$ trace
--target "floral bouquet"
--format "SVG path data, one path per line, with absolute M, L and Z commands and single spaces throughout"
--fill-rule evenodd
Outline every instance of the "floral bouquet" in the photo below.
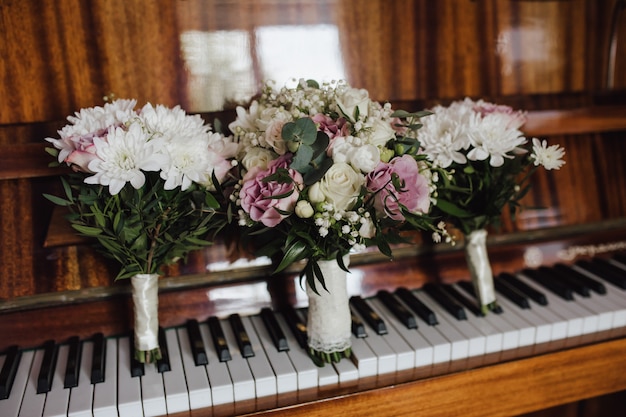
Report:
M 520 207 L 520 200 L 527 192 L 529 187 L 528 180 L 540 165 L 548 170 L 559 169 L 563 164 L 564 150 L 557 145 L 548 146 L 546 142 L 533 138 L 531 145 L 520 130 L 526 120 L 525 112 L 515 111 L 510 107 L 467 98 L 462 101 L 456 101 L 447 107 L 437 106 L 431 109 L 432 114 L 422 119 L 423 127 L 416 133 L 423 150 L 435 167 L 444 168 L 443 174 L 437 177 L 438 197 L 435 213 L 445 217 L 465 235 L 465 252 L 472 280 L 483 312 L 497 307 L 492 274 L 486 249 L 486 228 L 491 225 L 499 226 L 503 208 L 508 204 L 512 217 Z
M 162 267 L 184 257 L 188 252 L 210 244 L 208 237 L 226 223 L 218 213 L 222 197 L 220 183 L 225 180 L 232 166 L 229 158 L 234 157 L 237 147 L 232 141 L 217 133 L 198 116 L 187 115 L 180 107 L 168 108 L 164 106 L 147 104 L 139 110 L 135 110 L 136 101 L 118 99 L 99 107 L 85 108 L 67 119 L 70 123 L 58 131 L 60 138 L 46 138 L 54 147 L 46 150 L 58 160 L 53 164 L 67 164 L 75 171 L 67 178 L 62 178 L 65 197 L 46 195 L 52 202 L 69 208 L 71 225 L 79 234 L 95 239 L 101 252 L 122 265 L 116 279 L 131 278 L 135 316 L 134 332 L 136 355 L 141 362 L 149 362 L 160 358 L 158 339 L 158 278 Z
M 382 105 L 370 99 L 366 90 L 352 88 L 344 82 L 323 83 L 300 80 L 296 87 L 276 90 L 268 82 L 259 98 L 247 108 L 237 107 L 237 118 L 229 127 L 240 146 L 239 161 L 242 175 L 240 186 L 232 197 L 238 208 L 239 222 L 252 235 L 270 231 L 270 244 L 265 246 L 265 255 L 280 254 L 276 273 L 294 262 L 305 261 L 300 277 L 306 279 L 306 289 L 309 300 L 307 328 L 311 356 L 321 362 L 336 361 L 350 354 L 350 337 L 351 321 L 346 284 L 350 252 L 362 250 L 367 246 L 376 245 L 383 254 L 391 256 L 390 243 L 398 242 L 397 225 L 409 223 L 414 227 L 436 230 L 429 215 L 434 189 L 427 161 L 419 152 L 419 145 L 415 138 L 420 113 L 394 112 L 389 104 Z

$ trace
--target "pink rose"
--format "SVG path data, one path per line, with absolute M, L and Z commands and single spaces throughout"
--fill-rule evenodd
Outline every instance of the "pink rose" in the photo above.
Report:
M 252 220 L 260 222 L 269 227 L 274 227 L 293 212 L 299 196 L 299 187 L 303 182 L 301 174 L 294 170 L 288 168 L 291 159 L 290 155 L 286 154 L 271 162 L 267 170 L 259 170 L 253 169 L 246 174 L 240 193 L 241 205 L 243 210 L 249 215 Z M 276 173 L 279 168 L 287 169 L 289 174 L 293 181 L 288 183 L 280 183 L 276 181 L 263 182 L 264 178 Z M 283 196 L 279 198 L 270 198 L 273 196 Z
M 393 159 L 388 163 L 381 162 L 367 177 L 367 190 L 375 193 L 374 206 L 378 213 L 383 213 L 395 220 L 404 220 L 399 205 L 404 205 L 411 213 L 427 213 L 430 206 L 430 201 L 428 180 L 419 171 L 418 165 L 414 158 L 408 155 L 404 155 Z M 397 174 L 403 185 L 399 191 L 395 188 L 392 182 L 392 174 Z
M 94 173 L 88 169 L 89 163 L 93 160 L 98 158 L 96 155 L 96 149 L 94 145 L 94 136 L 106 141 L 106 132 L 102 132 L 80 136 L 74 136 L 62 139 L 62 141 L 68 145 L 64 149 L 70 154 L 65 158 L 64 162 L 71 166 L 74 171 L 88 173 Z

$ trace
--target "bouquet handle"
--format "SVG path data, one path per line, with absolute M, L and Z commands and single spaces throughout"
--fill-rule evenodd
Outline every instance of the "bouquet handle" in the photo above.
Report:
M 135 357 L 141 362 L 151 362 L 161 358 L 158 337 L 158 331 L 159 327 L 158 316 L 158 274 L 137 274 L 131 277 L 134 317 L 134 331 Z

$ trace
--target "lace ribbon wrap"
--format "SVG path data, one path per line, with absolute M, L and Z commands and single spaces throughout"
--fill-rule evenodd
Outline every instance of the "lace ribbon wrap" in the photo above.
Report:
M 496 301 L 492 272 L 488 255 L 486 243 L 487 231 L 482 229 L 471 232 L 466 236 L 465 245 L 465 254 L 472 282 L 481 305 L 486 306 Z
M 347 272 L 341 269 L 336 260 L 318 261 L 328 291 L 324 290 L 321 285 L 317 285 L 319 296 L 307 284 L 306 291 L 309 303 L 307 327 L 309 347 L 319 352 L 329 353 L 342 352 L 351 347 L 351 318 L 347 288 Z M 349 263 L 349 256 L 344 256 L 344 263 L 347 267 Z
M 131 278 L 133 302 L 134 306 L 134 331 L 135 349 L 143 351 L 150 351 L 159 347 L 158 340 L 158 282 L 159 274 L 137 274 Z

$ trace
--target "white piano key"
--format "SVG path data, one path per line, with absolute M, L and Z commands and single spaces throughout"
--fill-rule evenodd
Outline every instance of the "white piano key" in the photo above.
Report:
M 184 371 L 176 329 L 173 328 L 165 330 L 165 336 L 167 343 L 169 353 L 170 367 L 170 371 L 162 373 L 165 392 L 165 396 L 168 414 L 172 414 L 189 410 L 190 408 L 189 398 Z
M 0 416 L 13 417 L 18 416 L 20 408 L 27 384 L 28 384 L 31 367 L 33 363 L 34 351 L 31 350 L 22 352 L 21 358 L 17 369 L 14 382 L 8 398 L 0 401 Z
M 131 359 L 134 354 L 132 350 L 132 342 L 130 337 L 122 337 L 118 339 L 118 411 L 120 417 L 131 417 L 143 415 L 143 410 L 141 394 L 141 382 L 140 377 L 133 377 L 131 374 Z
M 387 334 L 382 337 L 396 353 L 397 360 L 396 365 L 396 370 L 399 371 L 415 368 L 415 352 L 410 345 L 406 342 L 395 328 L 395 327 L 388 323 L 388 318 L 382 305 L 377 299 L 373 298 L 371 299 L 367 299 L 366 301 L 379 316 L 383 317 L 387 325 Z
M 352 347 L 352 352 L 351 359 L 355 365 L 359 373 L 359 377 L 364 378 L 376 375 L 378 370 L 378 359 L 366 342 L 364 338 L 358 338 L 353 335 L 351 339 Z
M 618 328 L 626 326 L 626 294 L 620 289 L 611 285 L 606 285 L 607 294 L 597 296 L 602 298 L 600 299 L 605 299 L 610 303 L 615 306 L 612 328 Z M 602 281 L 601 278 L 591 272 L 576 265 L 572 265 L 572 269 L 592 278 Z
M 34 352 L 34 356 L 24 393 L 20 410 L 18 415 L 21 417 L 26 417 L 41 416 L 42 414 L 45 402 L 46 396 L 45 394 L 37 394 L 38 375 L 40 370 L 44 354 L 44 349 L 39 349 Z
M 276 389 L 279 394 L 297 390 L 298 382 L 297 374 L 286 352 L 281 352 L 277 350 L 260 317 L 261 316 L 251 316 L 250 320 L 258 337 L 262 347 L 271 365 L 276 377 Z
M 391 326 L 395 332 L 397 332 L 409 346 L 413 353 L 413 367 L 419 367 L 431 365 L 433 362 L 433 347 L 414 329 L 409 329 L 402 323 L 396 317 L 393 313 L 386 308 L 380 300 L 376 299 L 368 300 L 387 324 L 388 329 Z M 405 370 L 410 368 L 401 368 Z
M 272 369 L 271 365 L 252 324 L 249 317 L 242 317 L 242 322 L 255 355 L 247 359 L 250 369 L 254 378 L 256 397 L 258 398 L 277 394 L 277 378 Z
M 247 360 L 242 356 L 231 326 L 227 320 L 220 320 L 223 332 L 231 354 L 231 360 L 226 362 L 227 366 L 229 370 L 233 385 L 234 398 L 235 402 L 255 398 L 255 383 Z M 215 358 L 218 360 L 216 354 Z
M 340 384 L 339 383 L 339 377 L 338 373 L 334 367 L 330 364 L 326 364 L 322 367 L 318 367 L 318 385 L 321 387 L 326 387 Z
M 415 291 L 414 295 L 436 314 L 439 324 L 434 328 L 445 338 L 451 343 L 451 361 L 469 358 L 469 342 L 465 336 L 454 326 L 450 322 L 446 316 L 448 313 L 444 310 L 433 300 L 422 291 Z
M 377 375 L 379 375 L 396 372 L 397 368 L 397 354 L 384 339 L 384 336 L 378 335 L 374 330 L 367 326 L 368 337 L 363 339 L 368 346 L 377 358 L 378 366 Z M 365 321 L 358 311 L 353 310 L 353 314 L 360 318 L 364 323 Z
M 87 417 L 92 416 L 93 385 L 90 380 L 90 375 L 92 360 L 93 346 L 93 342 L 89 341 L 84 341 L 81 345 L 81 351 L 80 368 L 78 378 L 78 386 L 71 388 L 68 409 L 67 413 L 68 417 Z
M 65 372 L 67 363 L 67 358 L 69 350 L 69 345 L 60 345 L 58 348 L 57 359 L 51 389 L 46 395 L 46 399 L 42 417 L 65 417 L 67 414 L 70 390 L 64 387 Z
M 147 363 L 144 367 L 145 374 L 140 377 L 141 381 L 142 400 L 144 415 L 146 417 L 154 417 L 168 414 L 165 400 L 163 380 L 162 376 L 158 371 L 155 363 Z
M 285 320 L 281 313 L 276 313 L 276 318 L 286 337 L 290 348 L 287 353 L 295 370 L 296 370 L 299 390 L 303 390 L 316 387 L 318 384 L 318 370 L 306 351 L 301 348 L 292 332 L 287 325 Z
M 190 405 L 190 409 L 194 410 L 211 406 L 212 404 L 212 398 L 211 389 L 205 366 L 196 366 L 191 351 L 186 327 L 182 327 L 177 329 L 178 338 L 180 345 L 181 358 L 185 374 Z
M 572 337 L 581 335 L 591 333 L 597 330 L 597 323 L 598 319 L 596 315 L 588 311 L 584 308 L 571 301 L 569 302 L 555 295 L 538 284 L 529 278 L 520 273 L 517 277 L 529 285 L 545 294 L 551 309 L 556 311 L 568 319 L 568 337 Z
M 546 343 L 552 340 L 552 325 L 548 319 L 536 313 L 535 309 L 541 307 L 535 304 L 534 308 L 523 309 L 500 294 L 498 297 L 498 302 L 503 308 L 501 315 L 503 319 L 510 323 L 515 323 L 519 321 L 523 321 L 533 328 L 534 332 L 534 344 Z
M 117 340 L 113 338 L 106 339 L 105 374 L 105 381 L 94 385 L 94 390 L 93 411 L 94 417 L 118 417 L 117 408 Z
M 207 323 L 200 323 L 200 331 L 206 351 L 209 362 L 206 366 L 206 370 L 211 388 L 212 397 L 214 406 L 218 405 L 234 403 L 234 387 L 229 372 L 228 368 L 225 363 L 219 362 L 217 355 L 213 348 L 213 344 Z
M 359 376 L 359 372 L 353 362 L 348 359 L 344 358 L 338 362 L 332 364 L 339 378 L 339 384 L 345 384 L 354 381 L 358 380 Z M 325 365 L 328 367 L 330 365 Z

